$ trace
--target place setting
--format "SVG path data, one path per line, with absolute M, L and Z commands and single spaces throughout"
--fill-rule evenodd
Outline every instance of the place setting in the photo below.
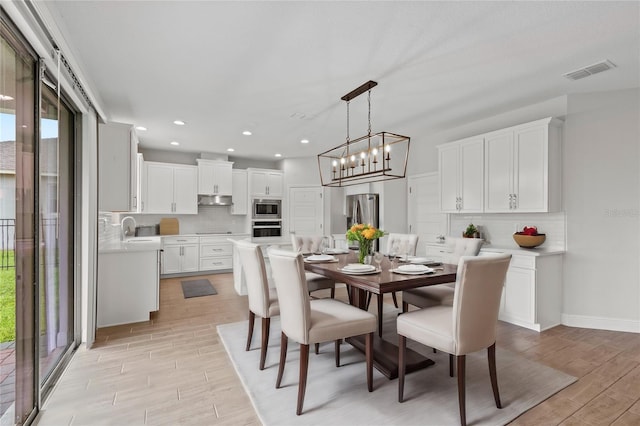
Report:
M 369 264 L 352 263 L 348 264 L 341 268 L 338 269 L 345 274 L 354 275 L 362 275 L 375 274 L 381 272 L 381 269 Z
M 304 257 L 304 261 L 308 263 L 325 263 L 338 262 L 338 260 L 335 256 L 328 254 L 313 254 L 308 256 Z
M 414 264 L 410 263 L 408 264 L 401 265 L 395 268 L 390 270 L 391 272 L 399 274 L 413 275 L 417 275 L 434 273 L 436 270 L 430 267 L 420 264 Z

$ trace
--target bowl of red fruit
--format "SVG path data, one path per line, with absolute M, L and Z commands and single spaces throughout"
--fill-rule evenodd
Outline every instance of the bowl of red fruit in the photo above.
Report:
M 518 245 L 523 248 L 534 248 L 540 245 L 545 242 L 546 238 L 546 234 L 538 233 L 536 226 L 530 227 L 525 226 L 521 232 L 517 232 L 513 234 L 513 238 Z

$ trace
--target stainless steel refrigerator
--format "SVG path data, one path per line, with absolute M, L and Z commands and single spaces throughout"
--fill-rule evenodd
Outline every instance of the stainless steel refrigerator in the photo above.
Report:
M 367 194 L 356 194 L 346 196 L 347 227 L 350 228 L 353 224 L 360 223 L 369 224 L 378 228 L 379 226 L 379 194 L 369 193 Z M 377 252 L 379 240 L 375 240 L 374 248 Z M 357 242 L 355 243 L 349 243 L 350 247 L 357 248 Z

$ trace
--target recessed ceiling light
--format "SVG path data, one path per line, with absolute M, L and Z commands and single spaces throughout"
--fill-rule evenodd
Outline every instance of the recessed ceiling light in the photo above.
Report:
M 282 157 L 282 154 L 278 153 L 277 154 L 276 152 L 275 157 Z
M 141 131 L 147 131 L 147 128 L 143 126 L 136 126 L 135 129 Z
M 308 144 L 309 142 L 309 140 L 307 139 L 302 139 L 300 142 L 303 144 Z
M 171 143 L 170 141 L 170 144 L 176 146 L 180 145 L 180 143 L 176 141 L 172 141 Z
M 175 120 L 173 123 L 180 126 L 187 124 L 184 121 L 180 120 Z
M 242 132 L 242 134 L 247 136 L 252 135 L 252 132 L 247 130 L 246 130 Z
M 227 148 L 227 151 L 229 152 L 233 152 L 236 151 L 232 148 Z

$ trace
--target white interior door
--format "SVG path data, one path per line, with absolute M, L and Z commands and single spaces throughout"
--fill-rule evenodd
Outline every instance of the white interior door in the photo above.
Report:
M 417 175 L 408 177 L 408 215 L 409 233 L 417 234 L 419 238 L 416 255 L 423 256 L 427 253 L 425 244 L 428 242 L 435 242 L 438 235 L 446 235 L 447 231 L 447 215 L 440 212 L 439 199 L 439 190 L 438 173 L 432 173 Z
M 289 190 L 289 232 L 303 235 L 324 235 L 323 216 L 324 207 L 323 202 L 323 192 L 322 187 L 291 187 Z

